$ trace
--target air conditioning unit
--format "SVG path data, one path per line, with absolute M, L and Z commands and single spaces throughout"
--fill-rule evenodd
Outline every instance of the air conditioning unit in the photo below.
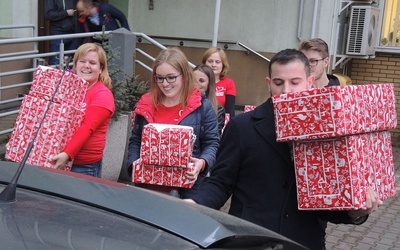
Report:
M 378 28 L 378 24 L 380 11 L 377 7 L 369 5 L 355 5 L 351 7 L 351 11 L 347 42 L 346 50 L 346 54 L 351 55 L 373 55 L 375 52 L 375 47 L 377 40 L 378 36 L 377 32 Z

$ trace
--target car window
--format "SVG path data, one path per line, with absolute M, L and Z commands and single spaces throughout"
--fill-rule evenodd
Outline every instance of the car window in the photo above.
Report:
M 16 249 L 22 248 L 33 249 L 198 249 L 198 246 L 172 234 L 130 218 L 97 208 L 72 201 L 26 190 L 19 188 L 17 192 L 17 201 L 12 203 L 0 204 L 0 211 L 2 220 L 0 224 L 0 236 L 2 247 Z

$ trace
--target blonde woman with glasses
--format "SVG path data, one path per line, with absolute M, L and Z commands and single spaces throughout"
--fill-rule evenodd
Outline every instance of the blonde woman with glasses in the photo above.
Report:
M 146 184 L 139 184 L 145 188 L 165 193 L 169 193 L 175 195 L 177 190 L 181 198 L 188 198 L 197 188 L 199 184 L 214 165 L 216 156 L 216 152 L 219 145 L 219 138 L 217 118 L 211 103 L 196 86 L 196 79 L 187 59 L 183 52 L 177 48 L 168 48 L 161 51 L 154 62 L 153 67 L 150 92 L 142 96 L 134 110 L 134 123 L 129 145 L 128 162 L 128 174 L 132 174 L 132 163 L 140 157 L 140 147 L 142 131 L 143 126 L 148 123 L 158 123 L 190 126 L 193 127 L 196 138 L 191 160 L 194 165 L 194 170 L 186 173 L 187 178 L 195 183 L 192 188 L 182 188 L 178 189 L 171 187 Z

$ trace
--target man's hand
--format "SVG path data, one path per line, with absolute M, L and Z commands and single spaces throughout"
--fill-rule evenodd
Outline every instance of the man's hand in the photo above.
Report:
M 194 204 L 197 204 L 194 200 L 190 199 L 183 199 L 183 201 Z
M 67 10 L 68 16 L 73 16 L 76 11 L 76 9 L 69 9 Z
M 379 198 L 378 194 L 374 191 L 372 187 L 368 187 L 366 193 L 366 199 L 365 206 L 360 208 L 356 210 L 352 210 L 348 212 L 349 216 L 355 220 L 356 220 L 361 217 L 368 215 L 377 210 L 379 206 L 383 204 L 383 203 Z

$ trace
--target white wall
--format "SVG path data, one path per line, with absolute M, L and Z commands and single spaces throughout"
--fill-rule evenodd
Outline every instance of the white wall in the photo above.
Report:
M 0 8 L 1 12 L 0 19 L 0 25 L 25 25 L 32 24 L 36 26 L 38 22 L 38 0 L 20 0 L 16 1 L 6 0 L 2 0 L 0 3 Z M 0 30 L 0 37 L 27 37 L 35 35 L 32 30 L 33 29 L 23 28 L 24 29 L 4 30 Z
M 334 6 L 340 2 L 339 0 L 304 0 L 304 6 L 303 19 L 301 27 L 302 33 L 298 35 L 298 24 L 301 0 L 222 0 L 219 25 L 219 40 L 239 41 L 260 52 L 276 52 L 287 47 L 297 47 L 299 41 L 298 36 L 305 39 L 310 38 L 314 13 L 314 4 L 318 6 L 315 17 L 315 37 L 320 37 L 330 42 L 332 38 L 332 27 L 334 20 Z M 131 29 L 136 32 L 141 32 L 150 35 L 207 39 L 212 39 L 213 33 L 216 0 L 154 0 L 154 10 L 149 10 L 149 0 L 129 0 L 128 16 Z

